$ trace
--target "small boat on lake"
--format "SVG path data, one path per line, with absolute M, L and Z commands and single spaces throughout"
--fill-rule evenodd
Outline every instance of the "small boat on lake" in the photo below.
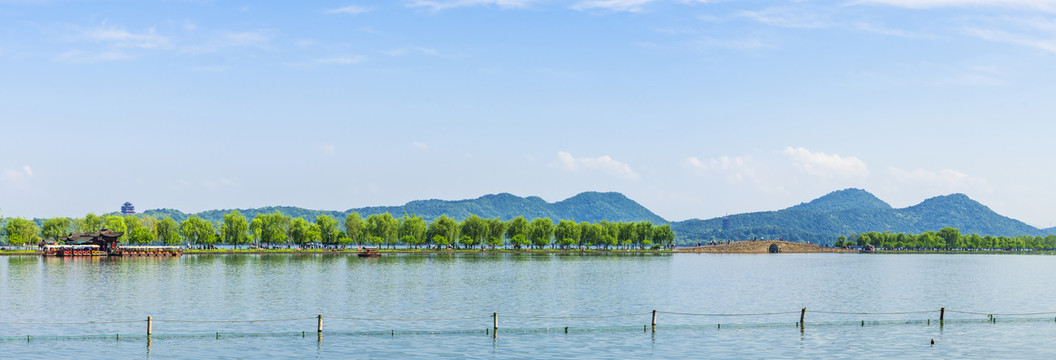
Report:
M 373 249 L 366 249 L 363 251 L 358 253 L 357 256 L 362 257 L 366 257 L 370 258 L 375 257 L 380 257 L 381 255 L 379 252 Z

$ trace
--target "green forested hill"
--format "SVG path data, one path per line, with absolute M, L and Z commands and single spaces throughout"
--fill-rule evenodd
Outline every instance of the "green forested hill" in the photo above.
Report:
M 896 209 L 865 190 L 847 189 L 830 193 L 817 199 L 781 210 L 739 214 L 705 220 L 695 219 L 671 223 L 680 243 L 689 243 L 723 240 L 765 239 L 782 238 L 789 240 L 831 244 L 841 235 L 870 232 L 921 233 L 951 226 L 966 234 L 1009 236 L 1056 234 L 1056 228 L 1038 229 L 1017 220 L 1003 216 L 962 194 L 939 196 L 906 208 Z M 488 218 L 498 217 L 505 220 L 518 216 L 529 218 L 548 217 L 554 220 L 569 219 L 580 221 L 648 221 L 659 224 L 668 222 L 620 193 L 585 192 L 562 201 L 549 203 L 538 197 L 521 197 L 505 193 L 484 196 L 474 199 L 452 201 L 440 200 L 413 201 L 401 206 L 370 207 L 341 211 L 322 211 L 291 207 L 270 207 L 239 210 L 250 219 L 257 214 L 279 211 L 288 216 L 301 217 L 312 220 L 319 214 L 326 214 L 342 220 L 349 211 L 355 211 L 364 216 L 386 212 L 398 217 L 404 214 L 417 214 L 430 221 L 442 214 L 460 220 L 474 214 Z M 147 215 L 171 217 L 179 222 L 190 216 L 175 210 L 146 210 Z M 212 222 L 220 221 L 229 210 L 212 210 L 196 214 Z
M 354 211 L 363 216 L 388 212 L 397 217 L 407 214 L 416 214 L 429 221 L 444 214 L 457 220 L 461 220 L 474 214 L 486 218 L 498 218 L 508 220 L 518 216 L 523 216 L 529 219 L 547 217 L 555 221 L 563 219 L 592 222 L 604 220 L 611 221 L 650 221 L 657 225 L 668 222 L 634 201 L 619 193 L 584 192 L 562 201 L 549 203 L 538 197 L 521 197 L 506 193 L 487 195 L 474 199 L 452 201 L 442 200 L 423 200 L 413 201 L 401 206 L 367 207 L 342 211 L 311 210 L 295 207 L 270 207 L 247 209 L 237 209 L 250 219 L 257 214 L 279 211 L 288 216 L 314 220 L 317 215 L 324 214 L 343 220 L 349 212 Z M 171 217 L 175 220 L 182 221 L 191 215 L 173 209 L 145 210 L 146 215 Z M 232 210 L 211 210 L 195 214 L 212 222 L 222 221 L 222 216 Z
M 907 208 L 895 209 L 866 191 L 858 189 L 847 189 L 834 192 L 808 203 L 797 205 L 783 210 L 741 214 L 705 220 L 690 220 L 672 223 L 673 230 L 678 234 L 680 241 L 689 243 L 701 241 L 785 238 L 789 240 L 831 244 L 840 235 L 869 232 L 918 233 L 937 230 L 949 226 L 957 228 L 964 234 L 1017 236 L 1022 235 L 1043 235 L 1049 233 L 1016 220 L 1003 216 L 962 194 L 956 194 L 936 197 Z

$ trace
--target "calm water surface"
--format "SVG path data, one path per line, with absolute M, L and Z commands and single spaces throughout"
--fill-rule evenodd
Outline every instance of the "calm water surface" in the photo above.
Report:
M 987 358 L 1035 358 L 1056 356 L 1050 340 L 1056 336 L 1056 322 L 949 323 L 942 327 L 925 323 L 854 326 L 830 323 L 850 321 L 938 319 L 938 308 L 998 314 L 1056 311 L 1055 257 L 1016 255 L 872 255 L 828 254 L 716 255 L 691 254 L 607 256 L 486 254 L 392 256 L 370 259 L 338 255 L 189 255 L 178 258 L 72 259 L 0 256 L 0 337 L 120 334 L 126 339 L 0 341 L 0 354 L 13 358 L 302 358 L 625 358 L 629 357 L 672 358 L 890 358 L 894 357 Z M 349 331 L 480 330 L 470 334 L 350 335 Z M 497 311 L 501 329 L 550 328 L 554 331 L 484 335 Z M 699 313 L 795 313 L 770 316 L 726 317 L 677 315 L 664 312 Z M 856 315 L 815 313 L 808 310 L 847 312 L 895 312 L 933 310 L 929 314 Z M 269 336 L 165 337 L 174 334 L 275 333 Z M 142 337 L 147 315 L 156 319 L 150 348 Z M 658 332 L 636 330 L 649 323 L 652 309 L 660 310 Z M 793 326 L 802 307 L 808 308 L 806 330 Z M 314 336 L 317 314 L 325 315 L 322 341 Z M 986 316 L 947 313 L 947 319 L 980 319 Z M 211 321 L 296 319 L 264 322 L 207 322 Z M 615 314 L 640 314 L 626 317 L 580 318 Z M 97 322 L 90 324 L 30 324 L 31 323 Z M 776 324 L 772 326 L 733 327 L 739 324 Z M 414 320 L 477 317 L 457 320 Z M 577 329 L 604 327 L 604 331 Z M 306 337 L 289 335 L 305 331 Z

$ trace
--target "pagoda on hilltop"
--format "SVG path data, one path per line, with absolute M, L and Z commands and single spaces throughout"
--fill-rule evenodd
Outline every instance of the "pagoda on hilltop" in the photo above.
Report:
M 135 213 L 134 206 L 129 202 L 125 202 L 121 208 L 121 213 L 124 214 L 133 214 Z

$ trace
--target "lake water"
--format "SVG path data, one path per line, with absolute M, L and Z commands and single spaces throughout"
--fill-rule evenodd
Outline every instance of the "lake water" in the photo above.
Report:
M 890 255 L 825 254 L 727 255 L 695 254 L 650 255 L 464 254 L 456 255 L 405 255 L 368 259 L 344 255 L 188 255 L 177 258 L 68 259 L 0 256 L 0 354 L 9 358 L 336 358 L 698 358 L 702 357 L 731 358 L 1036 358 L 1056 356 L 1050 340 L 1056 336 L 1056 313 L 1018 316 L 1004 314 L 1056 312 L 1056 257 L 1020 255 Z M 149 348 L 145 336 L 147 315 L 154 319 Z M 653 309 L 659 310 L 656 333 L 648 327 Z M 946 325 L 938 327 L 939 307 L 948 308 Z M 499 313 L 499 335 L 491 333 L 493 311 Z M 808 309 L 805 328 L 795 327 L 803 307 Z M 316 315 L 323 314 L 323 335 L 316 336 Z M 781 314 L 746 316 L 681 315 L 677 314 Z M 988 323 L 986 314 L 998 314 L 996 323 Z M 89 339 L 68 339 L 89 334 Z

